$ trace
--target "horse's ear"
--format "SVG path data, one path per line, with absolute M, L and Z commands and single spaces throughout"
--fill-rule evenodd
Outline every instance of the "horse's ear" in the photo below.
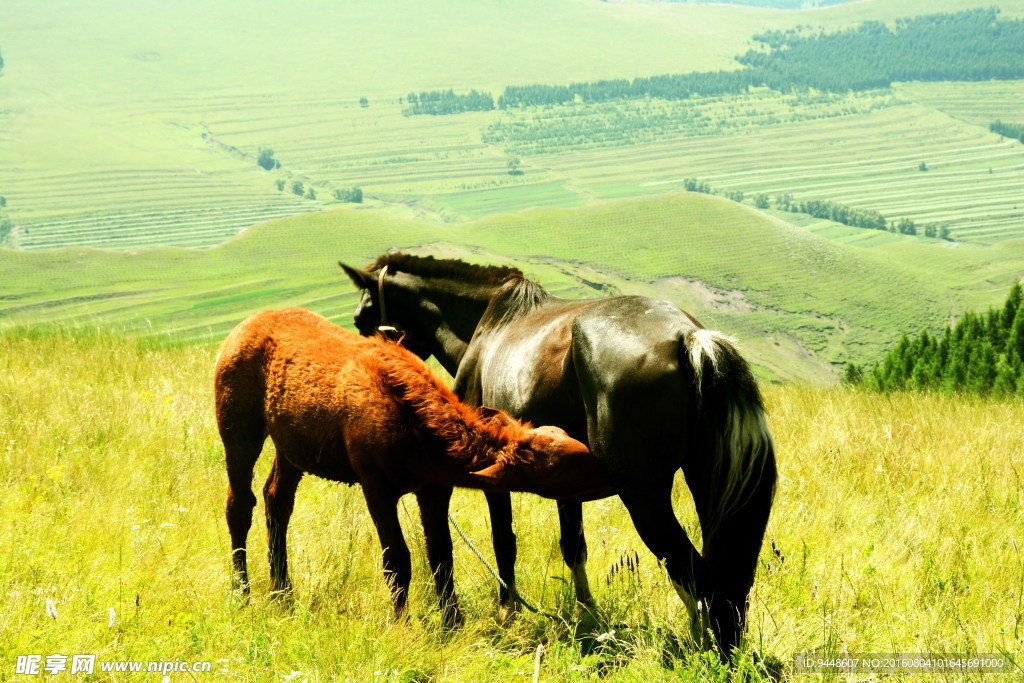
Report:
M 341 269 L 352 281 L 357 288 L 362 289 L 367 289 L 376 284 L 373 275 L 365 271 L 351 267 L 339 261 L 338 264 Z

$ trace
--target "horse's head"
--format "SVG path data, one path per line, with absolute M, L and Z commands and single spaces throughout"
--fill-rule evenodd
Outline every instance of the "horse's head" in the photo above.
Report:
M 562 429 L 551 425 L 528 429 L 517 445 L 514 459 L 487 467 L 471 474 L 482 481 L 490 480 L 496 489 L 529 492 L 550 498 L 579 498 L 611 493 L 612 489 L 609 479 L 597 459 L 593 457 L 585 444 L 571 437 Z
M 339 262 L 341 268 L 358 288 L 362 290 L 362 295 L 355 311 L 354 318 L 355 325 L 359 333 L 364 336 L 379 334 L 393 340 L 401 340 L 402 345 L 424 360 L 430 356 L 429 338 L 407 322 L 403 322 L 403 309 L 395 298 L 398 293 L 398 287 L 386 288 L 385 283 L 387 272 L 386 266 L 374 272 L 351 267 Z M 392 297 L 393 306 L 388 308 L 388 295 Z

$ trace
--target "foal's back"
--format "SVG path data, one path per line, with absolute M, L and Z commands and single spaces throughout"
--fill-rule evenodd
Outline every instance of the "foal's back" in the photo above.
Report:
M 238 326 L 226 340 L 219 355 L 215 373 L 216 416 L 222 437 L 228 440 L 260 441 L 271 435 L 279 454 L 303 471 L 337 481 L 356 484 L 358 477 L 349 461 L 346 434 L 357 428 L 362 430 L 371 425 L 386 431 L 390 414 L 370 371 L 378 342 L 341 329 L 316 313 L 301 308 L 258 312 Z

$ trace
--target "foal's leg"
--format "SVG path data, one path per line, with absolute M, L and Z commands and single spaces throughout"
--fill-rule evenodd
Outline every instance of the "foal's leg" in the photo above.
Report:
M 391 588 L 395 612 L 400 615 L 405 609 L 411 577 L 411 565 L 409 551 L 404 539 L 397 512 L 397 503 L 400 496 L 384 485 L 374 482 L 363 482 L 363 491 L 371 517 L 376 527 L 383 551 L 383 565 L 385 578 Z
M 451 535 L 447 517 L 452 488 L 439 485 L 428 485 L 416 493 L 420 509 L 421 519 L 424 529 L 429 564 L 433 575 L 442 613 L 443 623 L 448 628 L 458 627 L 464 622 L 454 590 L 453 569 L 453 551 Z
M 272 470 L 264 487 L 264 497 L 268 537 L 271 591 L 287 593 L 293 588 L 288 573 L 287 550 L 286 546 L 287 530 L 294 503 L 295 493 L 303 472 L 292 465 L 278 453 L 274 461 Z
M 511 500 L 510 493 L 485 493 L 490 515 L 492 531 L 492 540 L 499 577 L 504 584 L 499 587 L 499 605 L 506 610 L 515 610 L 517 605 L 512 592 L 515 586 L 515 564 L 517 553 L 516 536 L 513 530 Z
M 251 486 L 254 467 L 262 449 L 263 442 L 262 425 L 246 434 L 242 429 L 233 430 L 222 426 L 221 433 L 225 451 L 225 459 L 229 482 L 226 509 L 226 517 L 231 541 L 233 569 L 233 586 L 241 589 L 245 595 L 249 593 L 249 581 L 247 569 L 246 542 L 252 519 L 252 511 L 256 504 L 256 498 L 252 491 Z
M 582 511 L 582 502 L 573 500 L 558 500 L 557 504 L 560 526 L 560 547 L 565 562 L 572 572 L 577 601 L 586 605 L 592 604 L 592 597 L 586 572 L 587 546 L 583 528 Z

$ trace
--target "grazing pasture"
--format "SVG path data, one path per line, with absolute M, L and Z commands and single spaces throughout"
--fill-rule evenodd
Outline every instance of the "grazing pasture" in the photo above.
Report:
M 0 613 L 6 637 L 0 647 L 0 660 L 12 666 L 16 654 L 95 653 L 99 660 L 209 660 L 231 680 L 289 676 L 294 680 L 461 680 L 532 677 L 540 644 L 540 679 L 727 680 L 726 672 L 708 659 L 687 652 L 665 659 L 685 637 L 685 610 L 663 572 L 645 551 L 617 498 L 585 504 L 592 580 L 599 616 L 578 613 L 556 540 L 553 505 L 530 495 L 514 495 L 521 590 L 560 620 L 525 613 L 505 624 L 495 619 L 496 584 L 456 536 L 455 576 L 466 618 L 464 629 L 446 634 L 435 608 L 414 503 L 403 500 L 398 509 L 414 558 L 410 619 L 393 618 L 373 528 L 359 489 L 311 479 L 302 483 L 291 527 L 291 569 L 297 590 L 293 609 L 283 609 L 266 597 L 267 564 L 252 562 L 253 596 L 244 608 L 231 590 L 231 554 L 222 514 L 227 475 L 213 419 L 212 372 L 215 350 L 211 345 L 162 347 L 107 334 L 8 330 L 0 338 L 0 468 L 4 491 Z M 1003 652 L 1021 666 L 1024 647 L 1021 454 L 1024 450 L 1024 405 L 971 398 L 899 394 L 888 396 L 794 385 L 766 388 L 769 416 L 779 455 L 780 485 L 767 535 L 779 552 L 764 548 L 751 605 L 746 664 L 761 681 L 754 657 L 790 667 L 794 653 L 818 648 L 855 652 Z M 480 493 L 457 490 L 452 513 L 469 538 L 489 557 L 489 525 Z M 692 504 L 679 480 L 674 503 L 685 526 L 697 531 Z M 255 524 L 251 543 L 265 548 L 265 530 Z M 262 459 L 256 479 L 266 477 L 270 458 Z

